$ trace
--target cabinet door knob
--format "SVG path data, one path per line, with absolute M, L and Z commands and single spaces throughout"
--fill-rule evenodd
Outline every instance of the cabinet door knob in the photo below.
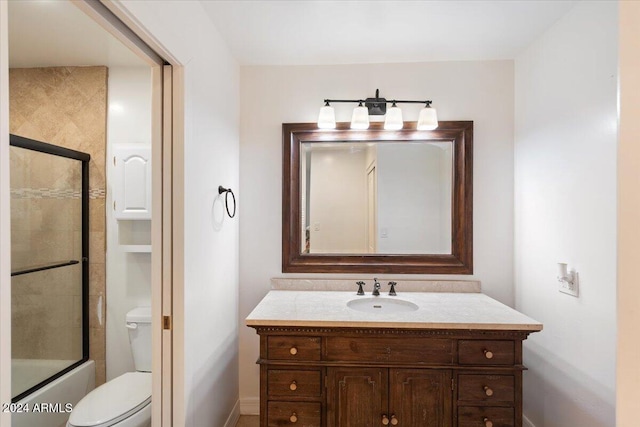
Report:
M 298 353 L 298 349 L 295 347 L 291 347 L 290 350 L 290 354 L 292 355 L 296 355 Z
M 291 391 L 295 391 L 297 389 L 297 385 L 296 381 L 292 381 L 292 382 L 289 387 Z
M 291 423 L 296 423 L 298 419 L 297 414 L 294 412 L 293 412 L 289 419 Z
M 483 387 L 483 388 L 485 392 L 486 396 L 492 396 L 494 392 L 493 391 L 490 387 L 486 386 Z
M 484 352 L 485 357 L 488 359 L 492 359 L 494 355 L 493 354 L 491 351 L 485 349 Z
M 486 417 L 484 419 L 483 417 L 484 426 L 487 427 L 493 427 L 493 422 Z
M 385 413 L 382 417 L 382 424 L 386 426 L 387 425 L 389 425 L 389 419 Z
M 391 418 L 391 424 L 393 425 L 397 425 L 399 422 L 395 415 L 392 415 Z

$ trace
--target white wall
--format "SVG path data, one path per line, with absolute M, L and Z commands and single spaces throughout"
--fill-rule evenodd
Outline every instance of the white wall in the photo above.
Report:
M 616 265 L 616 156 L 617 142 L 616 109 L 617 65 L 617 2 L 577 2 L 575 7 L 517 57 L 515 69 L 516 120 L 515 165 L 515 274 L 516 308 L 544 324 L 544 332 L 533 334 L 525 344 L 524 360 L 530 370 L 524 374 L 524 413 L 536 427 L 569 426 L 593 427 L 615 426 Z M 566 262 L 580 274 L 580 297 L 576 298 L 557 292 L 557 262 Z
M 128 340 L 128 331 L 125 326 L 126 312 L 138 306 L 151 306 L 151 253 L 126 253 L 118 243 L 120 230 L 112 208 L 106 211 L 107 246 L 106 257 L 106 378 L 110 380 L 124 373 L 135 370 Z M 130 68 L 118 67 L 109 67 L 108 75 L 107 159 L 112 159 L 114 144 L 134 144 L 151 145 L 151 69 L 143 67 Z M 111 208 L 113 201 L 114 166 L 112 161 L 107 161 L 107 195 L 106 206 Z
M 152 36 L 184 66 L 185 91 L 184 170 L 184 254 L 177 253 L 173 256 L 184 256 L 184 366 L 179 367 L 185 371 L 184 384 L 176 384 L 176 392 L 184 391 L 184 396 L 176 395 L 173 399 L 184 399 L 184 421 L 186 426 L 224 426 L 238 398 L 238 223 L 246 208 L 238 202 L 238 213 L 235 219 L 227 218 L 220 228 L 214 226 L 212 219 L 212 208 L 219 184 L 234 189 L 238 198 L 239 164 L 239 68 L 213 24 L 207 18 L 199 1 L 146 1 L 124 0 L 120 3 Z M 177 414 L 177 427 L 181 424 L 181 414 Z
M 244 319 L 270 289 L 270 277 L 281 276 L 281 246 L 282 122 L 315 122 L 324 98 L 355 99 L 373 95 L 378 87 L 381 95 L 401 99 L 432 99 L 441 120 L 474 120 L 474 275 L 453 277 L 482 280 L 484 292 L 507 304 L 513 303 L 513 61 L 487 61 L 483 62 L 459 62 L 325 66 L 249 66 L 241 68 L 241 144 L 240 153 L 242 194 L 238 203 L 242 206 L 242 219 L 240 235 L 240 319 Z M 240 330 L 240 371 L 241 399 L 246 405 L 255 404 L 259 389 L 259 370 L 255 363 L 258 357 L 259 341 L 253 329 L 242 326 Z M 349 121 L 353 105 L 335 104 L 337 121 Z M 407 105 L 402 114 L 406 120 L 416 120 L 420 106 Z M 352 278 L 371 280 L 372 275 L 362 274 Z M 320 277 L 319 273 L 306 276 Z M 394 275 L 401 282 L 402 277 Z

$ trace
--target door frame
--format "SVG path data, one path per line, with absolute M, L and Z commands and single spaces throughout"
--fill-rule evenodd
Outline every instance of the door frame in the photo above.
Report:
M 184 331 L 183 290 L 184 264 L 183 260 L 184 222 L 182 190 L 184 181 L 184 149 L 184 90 L 183 65 L 168 51 L 118 2 L 111 0 L 75 0 L 77 5 L 91 16 L 108 31 L 130 48 L 152 66 L 152 192 L 153 196 L 152 227 L 152 322 L 152 400 L 161 404 L 152 405 L 152 427 L 167 427 L 184 425 L 184 369 Z
M 153 201 L 152 222 L 152 378 L 152 400 L 161 403 L 152 406 L 152 427 L 184 426 L 184 367 L 183 256 L 183 192 L 175 190 L 183 188 L 184 177 L 184 82 L 183 65 L 134 19 L 122 5 L 111 0 L 70 0 L 78 7 L 150 65 L 152 69 L 152 192 Z M 8 36 L 8 3 L 0 0 L 0 90 L 0 251 L 0 379 L 0 402 L 11 402 L 11 325 L 9 161 Z M 11 427 L 11 414 L 0 411 L 0 427 Z
M 9 105 L 8 90 L 9 86 L 8 49 L 8 3 L 0 0 L 0 404 L 11 402 L 11 286 L 10 267 L 11 263 L 10 236 L 10 215 L 9 152 Z M 0 410 L 0 427 L 11 427 L 11 414 Z

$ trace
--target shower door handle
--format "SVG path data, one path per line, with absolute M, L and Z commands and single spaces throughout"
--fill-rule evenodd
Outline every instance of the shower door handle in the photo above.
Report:
M 97 318 L 98 321 L 100 326 L 102 326 L 103 322 L 102 318 L 103 318 L 102 314 L 103 304 L 103 297 L 101 294 L 98 299 L 96 310 Z

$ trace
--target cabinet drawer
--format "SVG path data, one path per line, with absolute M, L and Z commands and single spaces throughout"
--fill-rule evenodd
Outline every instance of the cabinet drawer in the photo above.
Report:
M 321 350 L 321 341 L 320 337 L 279 336 L 268 336 L 268 358 L 280 360 L 300 360 L 315 361 L 320 360 Z
M 268 427 L 294 426 L 313 427 L 321 427 L 321 403 L 295 402 L 285 402 L 269 401 L 267 407 Z
M 326 342 L 326 351 L 325 358 L 329 361 L 395 362 L 401 363 L 405 362 L 443 364 L 452 364 L 454 358 L 453 341 L 446 339 L 399 337 L 369 338 L 351 337 L 327 337 Z
M 465 375 L 458 375 L 458 400 L 469 401 L 504 402 L 513 402 L 515 398 L 514 377 L 507 375 Z
M 320 370 L 279 370 L 269 370 L 267 376 L 269 398 L 276 397 L 321 397 L 322 393 L 321 382 L 321 374 Z
M 458 407 L 458 427 L 515 427 L 514 408 L 489 407 Z
M 459 363 L 467 365 L 471 364 L 484 365 L 513 365 L 515 362 L 515 345 L 513 341 L 485 340 L 460 340 L 458 345 L 459 359 Z

